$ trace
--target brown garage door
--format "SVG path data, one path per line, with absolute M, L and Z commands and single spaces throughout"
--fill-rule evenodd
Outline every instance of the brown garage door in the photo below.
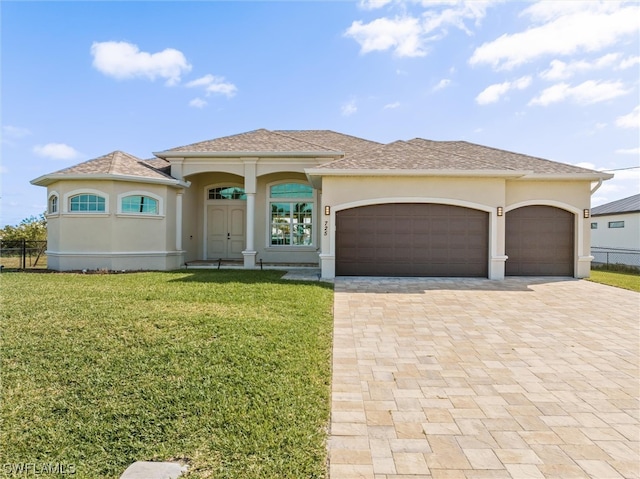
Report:
M 508 257 L 505 268 L 505 275 L 515 275 L 530 276 L 534 275 L 553 276 L 574 276 L 574 215 L 566 210 L 547 206 L 528 206 L 513 210 L 507 213 L 505 219 L 506 225 L 505 252 Z
M 379 276 L 463 276 L 486 277 L 488 273 L 488 213 L 467 208 L 438 204 L 375 204 L 336 212 L 336 275 Z

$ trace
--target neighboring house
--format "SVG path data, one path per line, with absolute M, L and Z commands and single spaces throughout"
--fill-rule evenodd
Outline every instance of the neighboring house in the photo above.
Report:
M 263 129 L 157 152 L 153 160 L 143 161 L 120 151 L 32 180 L 33 184 L 48 187 L 49 267 L 56 270 L 98 269 L 177 269 L 189 262 L 237 258 L 250 270 L 260 263 L 319 264 L 324 279 L 342 275 L 415 276 L 472 276 L 502 279 L 506 275 L 551 275 L 587 277 L 590 270 L 590 203 L 593 186 L 613 175 L 460 141 L 431 141 L 420 139 L 383 144 L 326 130 L 274 131 Z
M 629 197 L 592 208 L 591 221 L 592 252 L 598 263 L 618 263 L 633 266 L 640 266 L 640 193 Z

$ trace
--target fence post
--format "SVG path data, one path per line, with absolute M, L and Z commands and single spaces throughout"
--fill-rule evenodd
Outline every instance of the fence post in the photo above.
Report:
M 22 242 L 22 269 L 26 269 L 26 239 L 23 239 Z

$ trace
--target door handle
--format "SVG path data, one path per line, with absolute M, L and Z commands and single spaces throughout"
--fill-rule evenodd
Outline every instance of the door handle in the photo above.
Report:
M 230 234 L 228 231 L 227 235 L 227 239 L 230 239 Z

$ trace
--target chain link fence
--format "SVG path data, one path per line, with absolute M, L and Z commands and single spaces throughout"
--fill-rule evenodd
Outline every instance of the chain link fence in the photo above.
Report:
M 592 266 L 604 269 L 610 269 L 612 270 L 630 268 L 640 270 L 640 250 L 632 249 L 615 248 L 595 247 L 591 247 L 591 254 L 594 258 L 592 262 Z
M 47 259 L 46 255 L 47 241 L 35 240 L 0 240 L 0 269 L 47 269 Z

